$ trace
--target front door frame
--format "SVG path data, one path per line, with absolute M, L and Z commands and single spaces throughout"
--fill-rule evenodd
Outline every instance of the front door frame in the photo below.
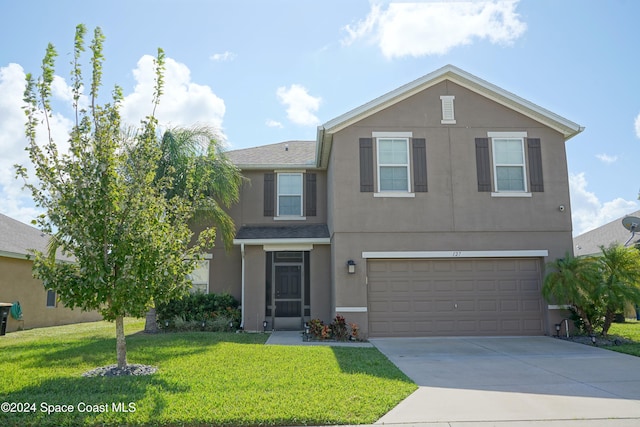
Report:
M 301 330 L 303 327 L 305 315 L 305 251 L 275 251 L 270 253 L 268 261 L 271 265 L 271 276 L 267 285 L 271 287 L 270 292 L 271 300 L 267 302 L 271 309 L 270 316 L 267 316 L 270 320 L 273 330 Z M 277 299 L 276 292 L 276 266 L 290 266 L 299 267 L 300 281 L 300 317 L 277 317 L 276 300 Z M 276 261 L 276 254 L 280 252 L 294 252 L 300 254 L 301 261 Z

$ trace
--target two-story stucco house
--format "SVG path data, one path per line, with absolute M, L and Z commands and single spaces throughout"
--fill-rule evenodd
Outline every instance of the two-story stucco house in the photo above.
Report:
M 228 152 L 248 180 L 231 214 L 238 228 L 234 251 L 227 253 L 219 244 L 209 262 L 209 292 L 228 291 L 241 300 L 244 330 L 262 330 L 265 320 L 268 329 L 301 329 L 304 322 L 317 317 L 328 323 L 337 313 L 358 324 L 364 336 L 549 335 L 562 314 L 543 300 L 540 292 L 545 263 L 572 251 L 571 220 L 565 142 L 583 130 L 579 125 L 453 66 L 446 66 L 321 125 L 315 141 L 293 141 Z

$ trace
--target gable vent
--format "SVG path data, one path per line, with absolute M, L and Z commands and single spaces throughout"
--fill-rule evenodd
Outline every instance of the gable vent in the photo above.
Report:
M 440 97 L 442 104 L 442 117 L 441 124 L 456 124 L 454 113 L 454 102 L 455 96 L 442 96 Z

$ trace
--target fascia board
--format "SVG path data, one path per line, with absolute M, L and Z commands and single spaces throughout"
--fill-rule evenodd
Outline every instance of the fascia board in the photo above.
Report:
M 277 169 L 288 170 L 304 170 L 317 169 L 315 162 L 310 164 L 235 164 L 241 170 L 273 170 Z
M 0 250 L 0 257 L 11 258 L 16 259 L 31 260 L 35 256 L 31 255 L 25 254 L 7 251 L 4 251 Z
M 451 258 L 511 258 L 544 257 L 548 257 L 548 250 L 488 250 L 486 251 L 372 251 L 362 252 L 362 258 L 367 259 L 428 259 Z
M 326 133 L 335 133 L 365 118 L 418 93 L 445 80 L 449 80 L 533 119 L 562 133 L 567 140 L 585 129 L 577 124 L 537 105 L 499 87 L 451 65 L 447 65 L 414 81 L 402 86 L 327 122 L 322 127 Z
M 233 242 L 234 245 L 239 245 L 243 244 L 247 246 L 254 245 L 264 245 L 287 244 L 330 244 L 330 238 L 307 238 L 309 239 L 301 238 L 295 238 L 283 239 L 273 238 L 271 239 L 234 239 Z

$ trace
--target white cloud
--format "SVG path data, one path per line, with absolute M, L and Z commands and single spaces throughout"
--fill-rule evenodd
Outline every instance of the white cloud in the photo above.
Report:
M 189 67 L 170 58 L 166 58 L 165 66 L 163 94 L 156 112 L 156 117 L 162 126 L 191 126 L 195 124 L 212 126 L 221 132 L 223 118 L 226 108 L 223 100 L 214 94 L 210 87 L 192 82 Z M 153 56 L 145 55 L 138 62 L 133 74 L 137 83 L 134 92 L 124 98 L 121 112 L 124 120 L 133 125 L 138 125 L 139 121 L 152 113 L 152 99 L 155 76 Z
M 636 117 L 635 124 L 635 132 L 637 137 L 640 138 L 640 114 Z
M 28 168 L 31 177 L 35 176 L 26 150 L 27 142 L 24 132 L 26 119 L 23 110 L 23 94 L 25 87 L 25 72 L 20 65 L 12 63 L 5 67 L 0 67 L 0 134 L 0 198 L 2 202 L 0 206 L 0 212 L 25 223 L 30 223 L 40 212 L 34 205 L 30 193 L 22 188 L 24 183 L 20 180 L 15 179 L 14 165 L 19 164 Z M 72 125 L 72 121 L 55 112 L 49 120 L 52 137 L 59 147 L 59 151 L 64 152 L 68 147 L 68 133 Z M 69 102 L 71 93 L 63 78 L 55 75 L 52 85 L 53 99 L 57 101 Z M 46 124 L 42 123 L 37 127 L 37 139 L 39 144 L 45 143 L 47 136 Z
M 306 88 L 298 84 L 292 84 L 289 88 L 283 87 L 279 87 L 276 93 L 278 98 L 283 105 L 287 106 L 287 117 L 295 124 L 306 126 L 311 126 L 319 124 L 319 120 L 314 113 L 318 111 L 321 101 L 321 97 L 310 96 Z
M 284 127 L 281 122 L 276 121 L 271 119 L 269 119 L 265 121 L 266 126 L 273 128 L 282 128 Z
M 226 51 L 222 53 L 217 53 L 210 56 L 210 59 L 214 61 L 219 62 L 233 61 L 237 56 L 235 53 L 227 51 Z
M 588 183 L 584 173 L 570 174 L 569 179 L 572 209 L 573 235 L 579 235 L 612 221 L 640 208 L 640 203 L 619 198 L 605 202 L 601 202 L 595 194 L 587 189 Z
M 25 115 L 22 109 L 25 84 L 25 72 L 19 64 L 11 64 L 0 68 L 0 149 L 0 212 L 26 223 L 30 222 L 40 212 L 34 205 L 29 192 L 22 189 L 23 182 L 16 179 L 13 164 L 21 164 L 30 170 L 30 176 L 34 176 L 25 148 L 28 143 L 24 134 Z M 156 113 L 159 122 L 164 126 L 190 126 L 194 124 L 211 125 L 220 131 L 225 110 L 224 101 L 215 95 L 209 87 L 191 82 L 189 68 L 168 57 L 166 63 L 164 92 Z M 151 103 L 155 75 L 152 56 L 143 56 L 133 73 L 137 83 L 133 93 L 125 97 L 121 111 L 123 119 L 130 124 L 138 125 L 140 120 L 152 113 L 153 107 Z M 74 122 L 60 113 L 54 113 L 49 120 L 52 136 L 62 154 L 68 150 L 68 135 Z M 54 76 L 52 87 L 53 106 L 60 102 L 72 106 L 72 89 L 61 76 Z M 44 122 L 37 129 L 38 144 L 46 140 L 47 132 Z M 80 107 L 88 105 L 86 97 L 82 96 L 80 100 Z M 64 111 L 64 107 L 55 111 Z
M 386 58 L 410 56 L 417 57 L 431 55 L 442 55 L 457 46 L 470 44 L 479 39 L 486 39 L 495 44 L 510 44 L 524 33 L 527 27 L 515 10 L 519 0 L 495 0 L 489 1 L 390 3 L 386 9 L 376 4 L 372 4 L 370 12 L 365 19 L 344 28 L 349 35 L 342 41 L 344 45 L 350 45 L 360 38 L 377 44 Z
M 597 154 L 596 157 L 604 163 L 607 164 L 611 164 L 617 161 L 618 160 L 618 156 L 611 156 L 604 153 L 600 154 Z

